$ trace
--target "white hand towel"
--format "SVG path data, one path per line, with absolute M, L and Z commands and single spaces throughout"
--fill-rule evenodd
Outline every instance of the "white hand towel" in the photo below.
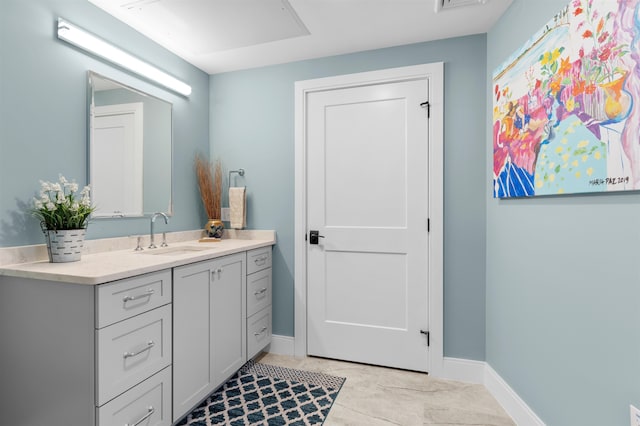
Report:
M 243 229 L 246 224 L 246 187 L 231 187 L 229 190 L 230 221 L 231 228 L 238 229 Z

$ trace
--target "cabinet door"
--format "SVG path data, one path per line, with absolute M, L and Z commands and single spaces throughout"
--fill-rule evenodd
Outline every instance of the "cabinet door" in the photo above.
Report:
M 212 323 L 210 319 L 210 305 L 212 298 L 211 285 L 213 266 L 214 261 L 207 261 L 174 268 L 173 275 L 173 347 L 174 351 L 173 360 L 173 417 L 175 422 L 189 410 L 215 389 L 214 377 L 211 365 L 213 341 Z
M 221 384 L 238 370 L 246 361 L 246 253 L 228 256 L 216 260 L 212 276 L 212 325 L 214 337 L 212 341 L 212 345 L 214 378 L 216 386 Z
M 246 252 L 175 268 L 174 267 L 173 284 L 173 306 L 174 312 L 173 343 L 174 347 L 173 366 L 173 417 L 175 422 L 179 419 L 238 370 L 246 360 Z

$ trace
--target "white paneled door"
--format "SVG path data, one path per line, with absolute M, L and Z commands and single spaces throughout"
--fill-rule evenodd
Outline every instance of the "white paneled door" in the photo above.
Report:
M 143 107 L 142 103 L 95 106 L 92 127 L 92 135 L 90 145 L 90 154 L 92 193 L 97 209 L 92 216 L 99 217 L 142 216 L 143 214 Z
M 306 95 L 307 229 L 319 233 L 318 239 L 310 238 L 307 245 L 307 353 L 312 355 L 426 372 L 428 364 L 427 334 L 428 324 L 428 111 L 422 103 L 428 100 L 428 80 L 425 76 L 411 79 L 314 91 Z

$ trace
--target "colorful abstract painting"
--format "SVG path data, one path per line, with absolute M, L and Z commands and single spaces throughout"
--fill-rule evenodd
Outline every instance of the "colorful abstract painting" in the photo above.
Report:
M 561 194 L 640 190 L 640 0 L 572 0 L 517 52 L 495 70 L 493 77 L 493 194 L 500 198 Z

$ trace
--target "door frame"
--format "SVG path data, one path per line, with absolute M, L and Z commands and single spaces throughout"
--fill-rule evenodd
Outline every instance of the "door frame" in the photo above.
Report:
M 294 156 L 295 160 L 294 267 L 294 316 L 295 320 L 294 339 L 294 356 L 299 357 L 307 356 L 307 260 L 306 255 L 307 207 L 307 142 L 306 133 L 307 97 L 309 93 L 328 90 L 426 78 L 428 86 L 430 115 L 429 121 L 428 174 L 428 186 L 429 190 L 428 211 L 430 226 L 428 237 L 428 263 L 429 267 L 428 312 L 430 343 L 427 370 L 432 376 L 443 376 L 443 341 L 443 204 L 444 117 L 444 62 L 433 63 L 300 81 L 295 82 L 295 135 Z

